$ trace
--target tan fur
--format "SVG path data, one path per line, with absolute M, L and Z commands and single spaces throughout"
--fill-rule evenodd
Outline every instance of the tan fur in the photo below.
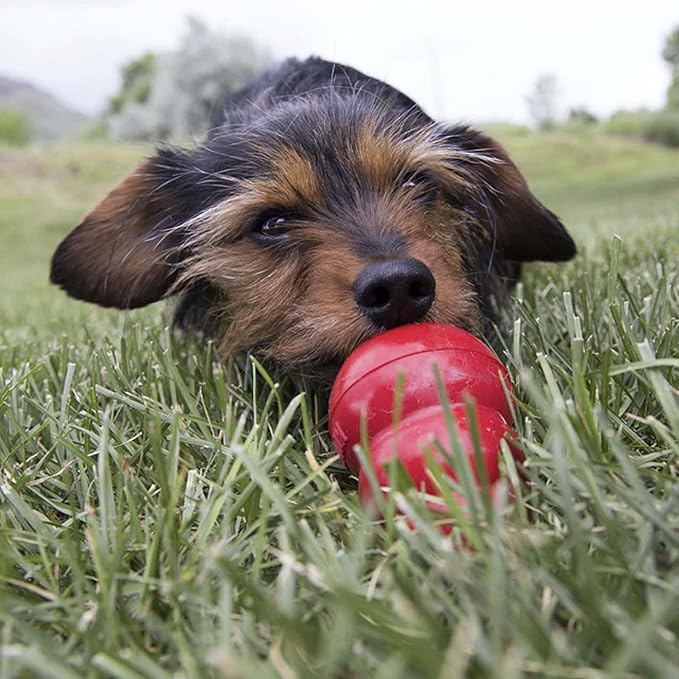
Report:
M 274 154 L 270 181 L 266 187 L 262 184 L 259 189 L 262 194 L 268 192 L 272 200 L 280 200 L 292 209 L 300 208 L 309 203 L 320 206 L 324 203 L 324 199 L 318 179 L 310 163 L 291 147 L 284 147 Z
M 443 185 L 462 193 L 474 192 L 474 178 L 465 167 L 465 163 L 473 165 L 481 164 L 492 165 L 499 161 L 488 154 L 466 152 L 460 149 L 454 150 L 442 140 L 436 127 L 426 128 L 405 139 L 401 136 L 388 130 L 377 132 L 377 120 L 365 124 L 363 128 L 358 132 L 355 150 L 355 167 L 370 185 L 380 188 L 391 186 L 407 179 L 416 173 L 428 173 Z

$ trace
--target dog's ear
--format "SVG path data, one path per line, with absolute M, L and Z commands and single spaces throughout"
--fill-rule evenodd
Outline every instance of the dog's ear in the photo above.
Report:
M 186 157 L 182 152 L 167 149 L 139 166 L 111 191 L 58 246 L 52 258 L 50 278 L 51 282 L 60 286 L 73 297 L 108 307 L 131 308 L 142 306 L 159 300 L 166 294 L 177 274 L 177 261 L 176 236 L 170 229 L 180 224 L 186 210 L 175 180 L 182 179 Z
M 532 194 L 524 178 L 503 147 L 490 137 L 464 126 L 457 126 L 448 130 L 448 140 L 457 148 L 470 154 L 468 162 L 463 160 L 481 192 L 483 207 L 499 248 L 507 259 L 520 262 L 539 260 L 546 261 L 567 261 L 576 254 L 576 245 L 556 215 L 543 206 Z

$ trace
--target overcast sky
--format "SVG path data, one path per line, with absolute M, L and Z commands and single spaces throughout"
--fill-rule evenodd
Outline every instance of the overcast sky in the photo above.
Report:
M 525 98 L 538 76 L 550 73 L 558 77 L 561 107 L 584 106 L 601 115 L 622 108 L 655 107 L 662 105 L 670 74 L 660 56 L 664 38 L 679 21 L 679 0 L 569 0 L 564 2 L 519 0 L 332 0 L 99 0 L 0 0 L 0 74 L 23 78 L 43 86 L 74 107 L 94 114 L 118 87 L 120 66 L 143 51 L 170 49 L 176 44 L 188 12 L 200 17 L 214 29 L 229 33 L 247 33 L 279 57 L 314 54 L 349 64 L 398 86 L 438 118 L 475 121 L 502 120 L 528 122 Z

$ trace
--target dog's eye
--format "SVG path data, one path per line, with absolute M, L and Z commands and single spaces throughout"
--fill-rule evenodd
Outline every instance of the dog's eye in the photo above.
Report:
M 257 220 L 251 231 L 258 236 L 270 239 L 275 239 L 283 237 L 289 232 L 292 221 L 292 216 L 288 214 L 280 212 L 268 212 L 263 215 Z
M 401 187 L 413 195 L 414 199 L 426 202 L 432 201 L 436 194 L 437 189 L 434 183 L 429 177 L 422 173 L 417 172 L 408 176 L 402 184 Z
M 408 189 L 413 189 L 417 187 L 421 184 L 424 179 L 422 175 L 418 173 L 414 173 L 407 177 L 403 183 L 401 188 Z

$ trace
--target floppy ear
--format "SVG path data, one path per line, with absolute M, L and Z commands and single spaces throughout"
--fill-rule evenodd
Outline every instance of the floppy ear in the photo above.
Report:
M 464 126 L 458 126 L 448 130 L 450 142 L 462 150 L 472 152 L 468 168 L 478 179 L 490 225 L 497 238 L 497 245 L 507 259 L 521 262 L 537 260 L 548 261 L 567 261 L 576 254 L 576 246 L 557 216 L 547 209 L 534 197 L 521 173 L 500 144 L 483 134 Z M 478 153 L 478 162 L 472 157 Z
M 111 191 L 58 246 L 52 258 L 50 278 L 51 282 L 60 286 L 72 297 L 105 306 L 129 309 L 156 302 L 166 294 L 177 274 L 177 236 L 167 230 L 186 219 L 185 208 L 175 180 L 182 177 L 181 171 L 187 157 L 181 152 L 166 150 L 143 163 Z

